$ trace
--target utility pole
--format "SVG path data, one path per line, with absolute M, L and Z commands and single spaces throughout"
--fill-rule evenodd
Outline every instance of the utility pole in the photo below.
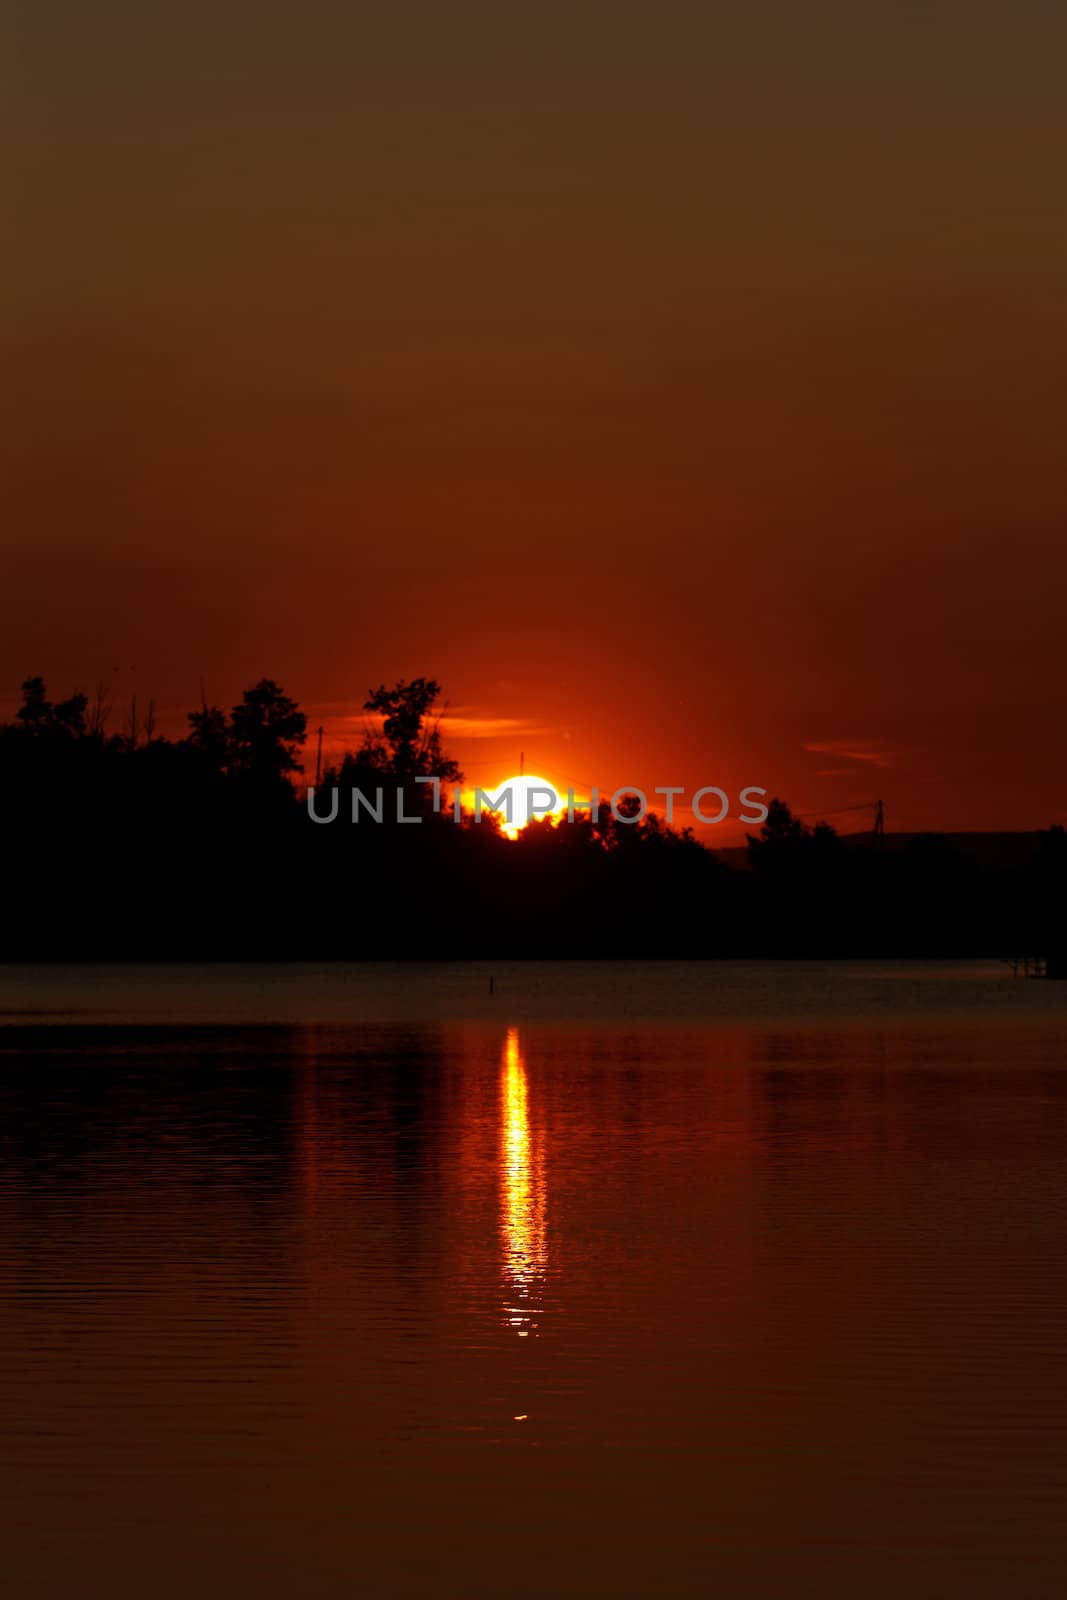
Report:
M 524 775 L 524 752 L 520 752 L 519 775 L 520 777 Z
M 875 816 L 873 831 L 873 838 L 875 846 L 881 848 L 884 844 L 884 814 L 883 801 L 879 798 L 876 803 Z
M 315 784 L 317 788 L 320 782 L 322 751 L 323 727 L 320 725 L 317 730 L 317 750 L 316 763 Z

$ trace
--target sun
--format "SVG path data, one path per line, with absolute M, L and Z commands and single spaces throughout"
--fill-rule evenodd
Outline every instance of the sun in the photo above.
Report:
M 557 818 L 566 811 L 566 801 L 552 782 L 535 774 L 523 773 L 506 779 L 485 790 L 492 804 L 482 806 L 483 811 L 492 811 L 498 816 L 502 833 L 513 841 L 532 819 Z M 505 808 L 510 794 L 510 816 Z

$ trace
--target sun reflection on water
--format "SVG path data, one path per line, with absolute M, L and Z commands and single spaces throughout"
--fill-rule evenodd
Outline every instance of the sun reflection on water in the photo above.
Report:
M 517 1028 L 510 1028 L 505 1039 L 501 1067 L 501 1153 L 503 1270 L 509 1290 L 506 1318 L 521 1338 L 536 1332 L 542 1307 L 541 1294 L 547 1261 L 546 1242 L 546 1205 L 543 1152 L 531 1137 L 528 1108 L 528 1080 Z

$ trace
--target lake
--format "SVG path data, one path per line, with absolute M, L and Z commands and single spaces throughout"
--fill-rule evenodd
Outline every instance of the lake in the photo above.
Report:
M 1067 984 L 1017 980 L 1000 964 L 455 963 L 426 966 L 0 968 L 0 1546 L 11 1596 L 491 1597 L 782 1600 L 782 1596 L 1059 1599 L 1067 1575 Z

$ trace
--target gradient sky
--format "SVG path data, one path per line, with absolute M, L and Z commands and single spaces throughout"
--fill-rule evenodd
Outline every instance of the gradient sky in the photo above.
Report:
M 439 676 L 458 718 L 451 742 L 475 782 L 505 777 L 518 759 L 560 781 L 763 785 L 809 811 L 885 796 L 889 828 L 1044 826 L 1067 813 L 1067 537 L 1067 14 L 1059 0 L 835 0 L 716 3 L 561 0 L 188 0 L 19 0 L 3 89 L 14 110 L 4 290 L 9 380 L 0 632 L 0 702 L 12 704 L 25 673 L 43 671 L 57 693 L 108 682 L 115 704 L 154 694 L 167 732 L 201 693 L 228 704 L 253 677 L 275 675 L 340 740 L 370 684 L 420 672 Z

